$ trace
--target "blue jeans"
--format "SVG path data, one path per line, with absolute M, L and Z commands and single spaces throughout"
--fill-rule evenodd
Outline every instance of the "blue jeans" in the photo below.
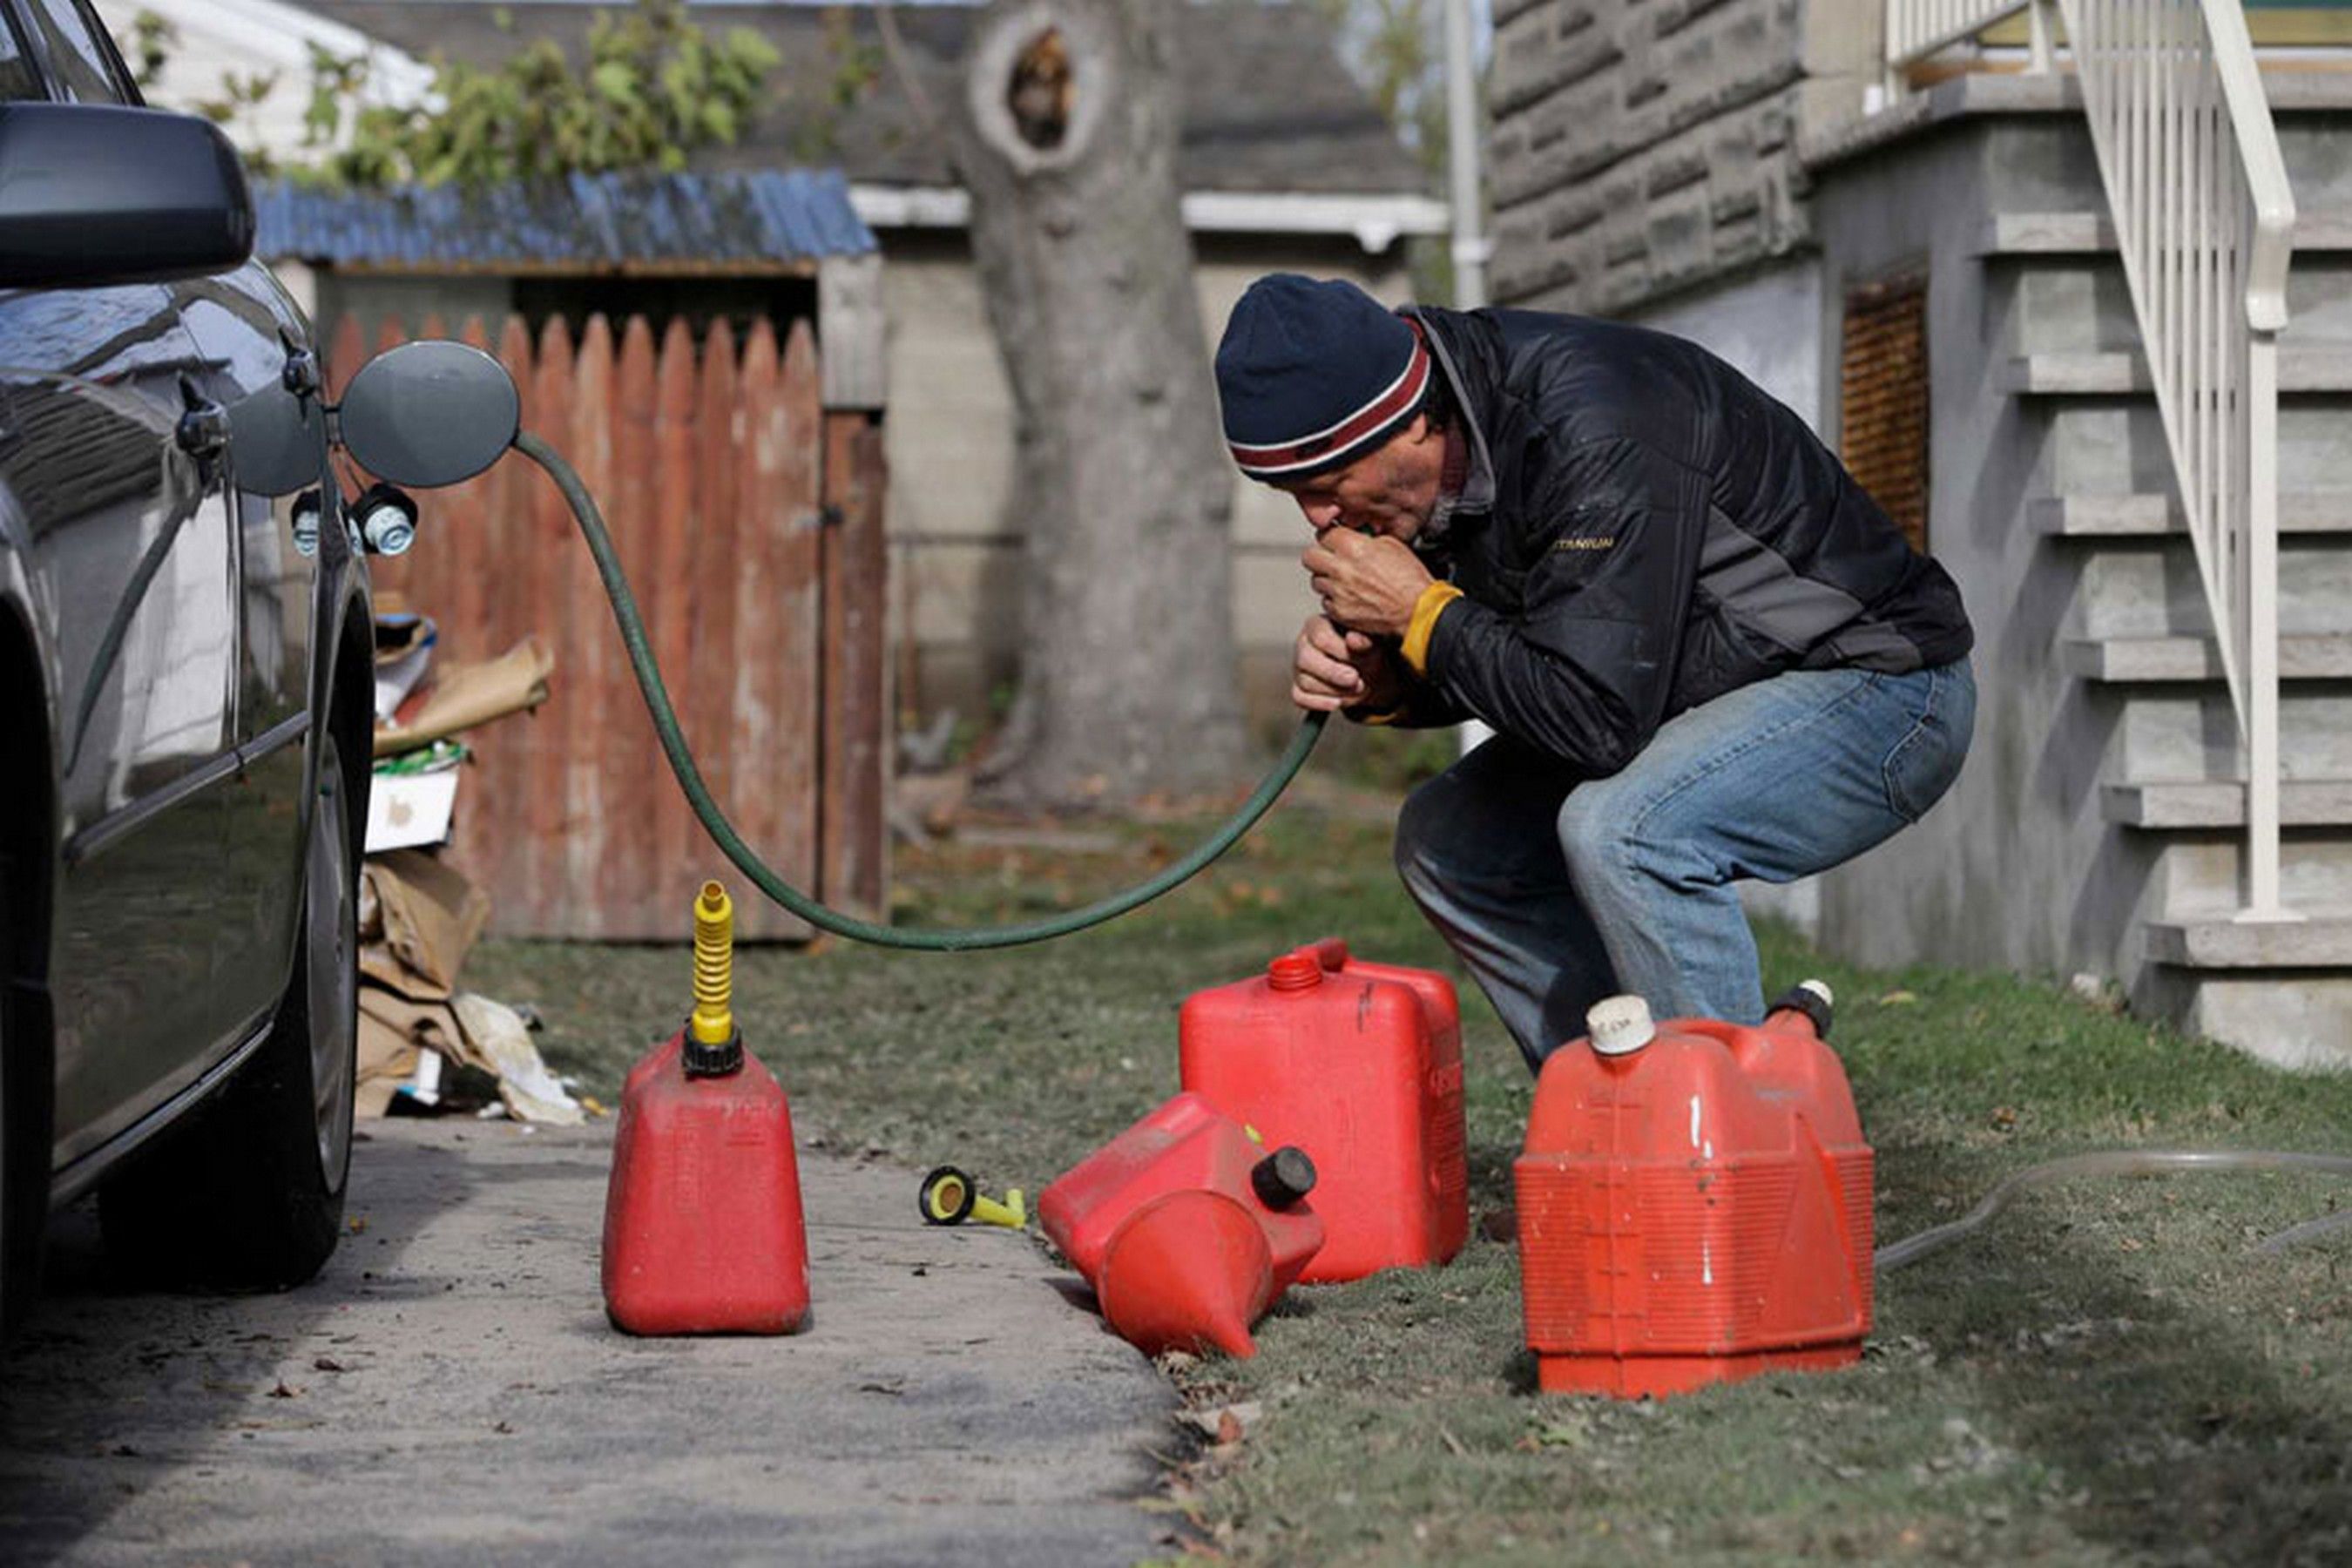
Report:
M 1924 815 L 1958 776 L 1972 732 L 1976 686 L 1967 659 L 1901 676 L 1848 669 L 1790 672 L 1739 689 L 1671 719 L 1622 772 L 1580 784 L 1556 761 L 1505 735 L 1489 740 L 1411 795 L 1398 820 L 1395 862 L 1409 892 L 1475 976 L 1534 1068 L 1561 1043 L 1581 1036 L 1589 1005 L 1620 991 L 1645 995 L 1657 1017 L 1700 1016 L 1760 1023 L 1764 1006 L 1757 949 L 1733 883 L 1744 878 L 1785 882 L 1833 867 L 1870 848 Z

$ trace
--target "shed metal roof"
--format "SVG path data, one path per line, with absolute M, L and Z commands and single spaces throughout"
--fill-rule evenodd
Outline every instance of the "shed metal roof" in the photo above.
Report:
M 659 175 L 575 174 L 560 181 L 467 190 L 452 185 L 378 193 L 335 192 L 279 180 L 257 187 L 257 255 L 355 270 L 526 273 L 806 273 L 823 258 L 871 253 L 877 242 L 851 205 L 847 185 L 837 171 L 769 170 Z

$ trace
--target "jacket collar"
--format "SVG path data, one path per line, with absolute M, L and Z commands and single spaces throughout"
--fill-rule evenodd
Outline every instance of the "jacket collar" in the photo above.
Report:
M 1457 494 L 1442 497 L 1416 543 L 1442 550 L 1455 520 L 1466 514 L 1485 515 L 1492 510 L 1496 493 L 1495 471 L 1487 441 L 1463 365 L 1458 345 L 1448 338 L 1461 327 L 1461 315 L 1408 304 L 1398 312 L 1421 329 L 1440 374 L 1445 375 L 1466 440 L 1468 460 L 1466 476 Z

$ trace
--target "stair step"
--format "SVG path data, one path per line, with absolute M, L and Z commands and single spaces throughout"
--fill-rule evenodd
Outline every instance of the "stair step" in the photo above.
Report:
M 2244 784 L 2236 781 L 2180 780 L 2177 781 L 2137 781 L 2105 785 L 2102 792 L 2102 816 L 2110 823 L 2153 830 L 2242 827 L 2245 822 Z M 2281 787 L 2281 817 L 2284 826 L 2299 827 L 2352 826 L 2352 780 L 2283 781 Z
M 2047 352 L 2014 356 L 2002 375 L 2002 391 L 2025 395 L 2090 395 L 2152 393 L 2154 384 L 2143 354 L 2136 350 Z M 2278 381 L 2281 393 L 2352 392 L 2352 346 L 2333 344 L 2284 344 L 2278 353 Z
M 2062 664 L 2066 672 L 2080 679 L 2108 682 L 2182 682 L 2220 680 L 2223 673 L 2217 643 L 2206 637 L 2129 637 L 2095 639 L 2072 639 L 2062 645 Z M 2284 635 L 2279 640 L 2279 674 L 2285 679 L 2352 679 L 2352 634 Z
M 2125 493 L 2042 498 L 2030 504 L 2029 519 L 2035 531 L 2052 536 L 2093 538 L 2186 535 L 2187 522 L 2171 495 L 2162 493 Z M 2352 532 L 2352 492 L 2283 492 L 2278 499 L 2281 532 L 2309 534 Z
M 2311 969 L 2352 966 L 2352 914 L 2305 912 L 2308 918 L 2289 921 L 2238 921 L 2227 917 L 2158 920 L 2147 924 L 2146 956 L 2153 963 L 2200 969 Z
M 1987 218 L 1979 237 L 1978 254 L 1987 256 L 2078 255 L 2113 252 L 2118 247 L 2113 225 L 2104 214 L 2079 211 L 2008 212 Z M 2297 253 L 2352 250 L 2352 212 L 2327 211 L 2299 213 L 2294 236 Z

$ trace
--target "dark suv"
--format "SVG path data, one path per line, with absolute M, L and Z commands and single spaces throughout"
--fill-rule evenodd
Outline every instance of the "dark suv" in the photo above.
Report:
M 0 0 L 0 1324 L 32 1285 L 47 1212 L 96 1187 L 110 1255 L 144 1275 L 226 1285 L 282 1287 L 310 1278 L 336 1245 L 351 1138 L 357 875 L 369 778 L 372 642 L 366 572 L 348 536 L 317 401 L 310 323 L 251 253 L 254 210 L 235 152 L 209 123 L 147 110 L 87 0 Z M 306 555 L 289 527 L 298 504 L 270 498 L 300 486 L 326 514 Z M 239 437 L 241 408 L 275 410 L 273 451 Z

